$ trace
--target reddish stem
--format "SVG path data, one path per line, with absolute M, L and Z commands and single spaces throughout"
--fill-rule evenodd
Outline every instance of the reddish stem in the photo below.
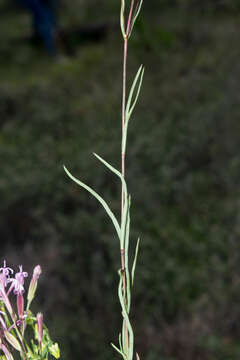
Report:
M 132 16 L 134 4 L 134 0 L 132 0 L 131 3 L 130 9 L 129 12 L 127 27 L 126 32 L 127 37 L 128 37 L 131 29 Z

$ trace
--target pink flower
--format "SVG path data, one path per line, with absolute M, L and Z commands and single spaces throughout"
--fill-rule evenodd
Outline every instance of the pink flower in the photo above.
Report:
M 11 268 L 6 266 L 6 261 L 4 260 L 3 268 L 2 266 L 0 269 L 1 277 L 1 281 L 4 287 L 6 287 L 8 283 L 10 280 L 10 274 L 13 274 L 13 270 Z
M 12 283 L 8 291 L 9 294 L 12 290 L 13 289 L 14 294 L 17 295 L 21 295 L 23 294 L 25 290 L 24 289 L 24 278 L 28 276 L 28 273 L 22 271 L 22 265 L 20 265 L 19 268 L 19 272 L 15 274 L 15 278 L 14 279 L 10 279 L 7 281 L 12 282 Z

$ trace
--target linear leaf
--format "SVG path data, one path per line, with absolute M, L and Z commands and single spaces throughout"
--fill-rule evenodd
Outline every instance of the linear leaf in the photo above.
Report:
M 119 335 L 119 345 L 121 352 L 123 352 L 122 341 L 122 337 L 120 332 Z
M 139 15 L 143 2 L 143 0 L 140 0 L 140 1 L 137 6 L 135 14 L 133 18 L 132 25 L 131 23 L 131 28 L 129 36 L 130 37 L 136 21 Z
M 124 189 L 124 192 L 127 196 L 127 187 L 126 182 L 120 171 L 119 171 L 110 164 L 100 156 L 98 154 L 94 153 L 92 154 L 108 168 L 119 177 L 123 185 Z
M 122 328 L 122 339 L 123 351 L 126 355 L 127 351 L 127 347 L 125 335 L 125 324 L 124 317 L 123 317 Z M 122 315 L 123 316 L 123 313 Z
M 122 324 L 122 335 L 123 354 L 124 352 L 127 356 L 129 353 L 129 341 L 127 341 L 126 334 L 126 324 L 125 317 L 122 311 L 122 319 L 123 317 Z M 128 327 L 127 328 L 128 330 Z
M 107 213 L 111 219 L 116 230 L 117 234 L 120 240 L 121 232 L 120 227 L 118 222 L 115 216 L 108 205 L 103 198 L 90 187 L 73 176 L 64 165 L 63 167 L 64 169 L 67 174 L 73 181 L 93 195 L 101 204 L 104 208 Z
M 125 115 L 126 119 L 125 123 L 123 136 L 122 143 L 122 152 L 124 152 L 125 154 L 126 148 L 126 142 L 127 138 L 128 124 L 133 110 L 136 104 L 140 91 L 143 77 L 144 71 L 143 65 L 142 64 L 139 68 L 137 73 L 132 84 L 129 94 L 125 111 Z M 137 83 L 139 79 L 139 83 L 135 99 L 134 100 L 132 104 L 132 100 L 133 96 Z
M 125 10 L 125 0 L 122 0 L 121 3 L 120 19 L 120 22 L 122 34 L 124 38 L 126 37 L 125 26 L 124 14 Z
M 126 181 L 125 180 L 121 173 L 115 168 L 111 165 L 105 160 L 102 157 L 95 153 L 93 153 L 96 158 L 100 161 L 111 171 L 117 175 L 120 179 L 122 183 L 124 191 L 124 208 L 122 221 L 121 226 L 120 245 L 122 250 L 124 247 L 124 232 L 126 220 L 126 215 L 127 209 L 125 205 L 127 205 L 128 202 L 127 197 L 128 197 Z
M 133 356 L 134 338 L 133 331 L 129 318 L 127 311 L 126 305 L 123 297 L 122 290 L 122 285 L 123 281 L 122 279 L 122 275 L 121 271 L 119 272 L 120 278 L 118 290 L 118 294 L 122 310 L 123 317 L 126 322 L 129 334 L 129 341 L 128 356 L 128 360 L 132 360 Z
M 138 99 L 142 84 L 143 77 L 145 70 L 146 69 L 142 68 L 141 74 L 140 76 L 138 88 L 136 96 L 134 101 L 130 109 L 128 115 L 129 115 L 129 119 L 131 115 L 133 110 L 134 110 L 136 103 Z
M 116 346 L 112 343 L 111 344 L 111 345 L 117 352 L 121 354 L 122 357 L 126 360 L 127 360 L 127 358 L 125 354 Z
M 133 263 L 132 268 L 131 278 L 132 282 L 132 287 L 134 283 L 134 278 L 136 265 L 138 254 L 139 248 L 140 238 L 138 238 L 135 250 L 135 254 Z
M 128 210 L 126 216 L 126 225 L 124 231 L 124 245 L 125 253 L 124 251 L 125 259 L 125 264 L 126 282 L 126 286 L 127 304 L 127 308 L 128 314 L 130 310 L 131 298 L 131 288 L 129 270 L 129 266 L 128 262 L 129 254 L 129 239 L 130 219 L 130 205 L 131 201 L 130 196 L 128 196 L 128 200 L 127 207 Z

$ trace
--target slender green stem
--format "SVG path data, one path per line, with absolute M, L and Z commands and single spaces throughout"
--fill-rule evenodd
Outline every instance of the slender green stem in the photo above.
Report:
M 125 128 L 126 114 L 126 78 L 127 62 L 128 42 L 128 37 L 126 36 L 124 40 L 124 44 L 123 61 L 123 78 L 122 83 L 123 81 L 122 90 L 122 138 L 124 133 Z M 122 176 L 125 177 L 125 150 L 124 152 L 122 148 L 121 166 L 122 172 Z M 122 185 L 122 189 L 121 208 L 121 220 L 123 219 L 124 199 L 124 189 Z
M 123 81 L 122 102 L 122 138 L 124 133 L 125 128 L 126 114 L 126 77 L 127 59 L 128 41 L 128 37 L 126 36 L 124 40 L 124 46 L 123 67 Z M 125 261 L 125 252 L 124 245 L 123 243 L 123 248 L 120 249 L 121 261 L 121 268 L 123 279 L 123 292 L 125 303 L 126 301 L 126 282 Z M 125 343 L 127 351 L 128 351 L 129 343 L 129 338 L 127 325 L 125 319 L 124 321 L 124 325 L 125 339 L 123 340 Z M 124 206 L 124 199 L 125 197 L 124 188 L 122 184 L 121 197 L 121 224 L 123 220 Z M 122 175 L 125 179 L 125 152 L 122 148 L 121 167 L 122 171 Z
M 134 0 L 131 0 L 130 10 L 129 11 L 127 25 L 124 38 L 123 61 L 123 67 L 122 90 L 122 139 L 125 131 L 126 113 L 126 89 L 127 67 L 128 43 L 129 36 L 131 29 L 132 17 L 134 5 Z M 126 307 L 127 305 L 127 284 L 125 264 L 125 247 L 123 244 L 123 248 L 120 248 L 121 264 L 121 269 L 123 280 L 123 296 Z M 125 343 L 127 355 L 128 357 L 129 341 L 129 333 L 127 324 L 124 318 L 124 335 L 125 339 L 123 340 Z M 122 148 L 121 159 L 121 170 L 123 178 L 125 178 L 125 172 L 126 174 L 125 165 L 125 159 L 126 155 L 125 153 L 125 149 Z M 124 210 L 124 201 L 125 197 L 124 188 L 122 184 L 121 195 L 121 223 L 122 225 Z

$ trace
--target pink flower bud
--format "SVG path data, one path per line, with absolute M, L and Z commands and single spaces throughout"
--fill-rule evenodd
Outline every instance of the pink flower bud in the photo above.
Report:
M 17 297 L 17 307 L 19 320 L 22 320 L 23 319 L 24 309 L 24 299 L 22 294 L 18 294 Z
M 42 344 L 43 330 L 43 315 L 42 313 L 38 313 L 37 316 L 37 328 L 38 334 L 40 345 Z
M 41 267 L 42 266 L 39 265 L 35 266 L 33 273 L 33 276 L 37 281 L 42 272 Z
M 41 269 L 40 265 L 37 265 L 34 269 L 31 281 L 29 286 L 27 298 L 28 302 L 28 308 L 35 295 L 38 280 L 41 273 L 42 272 Z

